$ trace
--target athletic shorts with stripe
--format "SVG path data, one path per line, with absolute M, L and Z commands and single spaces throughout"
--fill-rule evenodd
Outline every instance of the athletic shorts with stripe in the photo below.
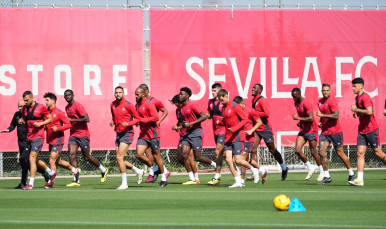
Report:
M 219 144 L 220 144 L 224 145 L 225 141 L 225 135 L 214 135 L 214 137 L 216 145 Z
M 299 138 L 299 136 L 304 138 L 305 140 L 305 142 L 310 141 L 317 141 L 317 135 L 316 133 L 304 134 L 299 133 L 298 136 Z
M 122 132 L 120 133 L 116 133 L 116 138 L 115 145 L 118 146 L 119 146 L 120 143 L 125 143 L 129 145 L 133 143 L 134 138 L 134 134 L 131 132 Z
M 331 141 L 332 143 L 335 148 L 339 148 L 343 146 L 344 143 L 343 138 L 343 133 L 337 133 L 339 134 L 329 135 L 325 135 L 321 134 L 319 138 L 319 145 L 322 142 L 328 142 L 330 145 Z
M 264 140 L 265 144 L 269 144 L 274 142 L 273 132 L 272 131 L 268 129 L 269 130 L 259 131 L 255 131 L 255 136 L 258 136 L 259 138 Z
M 59 145 L 61 144 L 56 144 L 54 145 L 49 145 L 49 152 L 57 153 L 61 153 L 63 149 L 63 144 Z
M 44 138 L 37 138 L 35 139 L 31 140 L 33 141 L 28 141 L 28 147 L 29 147 L 31 152 L 40 152 L 42 148 L 44 142 Z
M 152 139 L 150 140 L 142 138 L 138 138 L 137 145 L 144 145 L 149 147 L 153 150 L 157 150 L 160 149 L 160 143 L 159 138 Z
M 243 152 L 249 153 L 249 151 L 250 153 L 254 142 L 250 142 L 246 141 L 245 140 L 243 148 Z
M 202 128 L 197 128 L 193 129 L 188 129 L 184 135 L 180 144 L 190 146 L 193 151 L 200 151 L 202 150 L 204 134 Z
M 85 137 L 79 138 L 69 137 L 68 145 L 72 144 L 77 145 L 81 148 L 82 151 L 90 150 L 90 135 Z
M 244 142 L 225 142 L 224 149 L 224 151 L 229 151 L 229 150 L 233 151 L 233 154 L 236 155 L 241 155 L 243 151 L 243 148 Z
M 372 149 L 379 148 L 377 147 L 381 145 L 380 144 L 379 129 L 377 129 L 367 134 L 362 134 L 358 133 L 357 144 L 357 146 L 361 146 L 362 145 L 366 146 L 370 145 Z

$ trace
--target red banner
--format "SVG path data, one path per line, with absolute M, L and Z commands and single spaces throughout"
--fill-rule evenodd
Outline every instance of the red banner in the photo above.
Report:
M 296 121 L 292 121 L 292 115 L 296 112 L 290 91 L 295 87 L 299 87 L 306 98 L 312 101 L 315 114 L 318 108 L 317 101 L 322 97 L 321 90 L 322 83 L 331 83 L 332 96 L 336 97 L 339 105 L 340 119 L 344 133 L 345 144 L 356 144 L 358 120 L 352 118 L 351 106 L 355 99 L 351 86 L 351 80 L 355 77 L 362 77 L 365 81 L 365 89 L 373 99 L 375 116 L 380 127 L 381 142 L 386 143 L 386 132 L 383 124 L 386 120 L 382 113 L 385 102 L 386 70 L 386 11 L 378 10 L 217 10 L 173 10 L 155 9 L 150 11 L 151 35 L 151 91 L 153 96 L 167 104 L 170 114 L 162 125 L 162 140 L 162 147 L 176 147 L 178 136 L 170 127 L 176 122 L 175 107 L 165 102 L 180 92 L 179 88 L 189 86 L 193 92 L 192 100 L 197 100 L 201 109 L 206 110 L 208 100 L 211 96 L 211 85 L 216 82 L 221 83 L 225 89 L 229 90 L 231 99 L 236 95 L 240 95 L 248 100 L 246 104 L 251 105 L 251 89 L 255 83 L 261 83 L 265 88 L 263 94 L 268 100 L 273 131 L 297 131 Z M 205 121 L 204 125 L 205 139 L 204 143 L 206 147 L 214 145 L 211 121 Z M 294 143 L 282 141 L 286 145 Z
M 116 9 L 30 9 L 23 8 L 13 9 L 0 8 L 0 107 L 1 121 L 0 126 L 2 130 L 7 128 L 14 114 L 17 110 L 17 101 L 22 98 L 22 93 L 27 90 L 32 90 L 36 102 L 44 104 L 43 94 L 50 91 L 58 95 L 57 107 L 63 111 L 67 103 L 63 98 L 64 89 L 73 89 L 75 96 L 75 100 L 83 104 L 90 117 L 89 127 L 91 134 L 91 149 L 115 149 L 115 132 L 109 125 L 111 117 L 109 105 L 114 99 L 114 87 L 120 85 L 126 89 L 128 94 L 125 98 L 135 104 L 134 89 L 143 82 L 143 23 L 142 10 Z M 0 151 L 18 151 L 16 129 L 14 133 L 6 134 L 0 134 Z M 65 132 L 65 149 L 67 146 L 69 131 Z

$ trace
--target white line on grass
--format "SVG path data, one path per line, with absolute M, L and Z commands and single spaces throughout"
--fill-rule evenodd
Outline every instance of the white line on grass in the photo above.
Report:
M 381 226 L 359 225 L 347 225 L 325 224 L 281 224 L 273 223 L 275 224 L 265 223 L 162 223 L 140 222 L 94 222 L 72 221 L 32 221 L 10 220 L 0 220 L 0 223 L 17 223 L 40 224 L 63 224 L 86 225 L 122 225 L 157 226 L 244 226 L 253 227 L 257 226 L 276 227 L 308 227 L 312 228 L 317 227 L 327 227 L 348 228 L 386 228 L 386 226 Z

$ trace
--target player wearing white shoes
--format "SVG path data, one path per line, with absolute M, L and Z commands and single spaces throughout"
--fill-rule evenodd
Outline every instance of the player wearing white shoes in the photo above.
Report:
M 245 104 L 242 97 L 240 96 L 236 96 L 232 101 L 240 105 L 248 119 L 248 123 L 244 125 L 245 136 L 245 140 L 243 149 L 242 160 L 246 160 L 251 150 L 253 144 L 255 140 L 254 132 L 261 126 L 263 125 L 262 121 L 261 121 L 259 113 L 254 109 L 250 107 Z M 268 170 L 266 169 L 261 168 L 259 164 L 254 160 L 252 158 L 248 161 L 253 167 L 257 168 L 262 175 L 262 184 L 266 184 L 265 183 L 267 179 Z M 241 171 L 241 175 L 242 183 L 244 183 L 246 169 L 242 165 L 240 169 Z
M 313 167 L 309 162 L 306 156 L 302 151 L 302 148 L 308 140 L 309 142 L 311 153 L 315 160 L 319 168 L 320 174 L 318 177 L 317 181 L 322 181 L 324 177 L 324 173 L 320 158 L 317 152 L 317 138 L 318 126 L 314 118 L 313 111 L 311 103 L 308 99 L 302 97 L 300 88 L 294 88 L 292 91 L 292 96 L 295 102 L 294 106 L 295 105 L 298 115 L 293 115 L 293 120 L 298 120 L 297 126 L 299 126 L 300 130 L 296 140 L 295 148 L 295 152 L 298 156 L 306 165 L 309 171 L 306 180 L 309 180 L 316 171 Z
M 364 80 L 361 78 L 355 78 L 352 82 L 353 92 L 357 95 L 355 99 L 356 102 L 351 106 L 351 110 L 354 118 L 359 118 L 358 134 L 357 143 L 357 169 L 358 167 L 357 178 L 353 181 L 349 181 L 349 184 L 356 186 L 364 186 L 364 178 L 363 180 L 365 161 L 365 155 L 368 144 L 373 149 L 374 154 L 382 160 L 382 162 L 386 164 L 386 154 L 382 152 L 380 143 L 379 128 L 374 115 L 373 103 L 369 95 L 364 92 Z
M 339 110 L 337 100 L 331 96 L 331 89 L 329 84 L 322 84 L 322 90 L 323 98 L 319 100 L 318 104 L 319 110 L 317 111 L 317 115 L 320 119 L 318 126 L 322 128 L 322 132 L 319 139 L 319 153 L 321 160 L 324 172 L 324 179 L 317 184 L 322 185 L 332 182 L 328 169 L 328 159 L 326 153 L 331 141 L 338 155 L 344 163 L 349 172 L 349 176 L 348 181 L 353 181 L 355 178 L 355 174 L 351 168 L 351 165 L 349 159 L 343 150 L 343 132 L 339 120 Z
M 251 170 L 256 184 L 259 178 L 259 171 L 242 158 L 243 146 L 245 139 L 244 126 L 248 121 L 247 117 L 243 111 L 240 105 L 230 101 L 227 90 L 221 89 L 217 94 L 218 98 L 223 105 L 223 122 L 226 128 L 225 141 L 224 148 L 224 152 L 226 156 L 226 160 L 233 175 L 236 182 L 229 188 L 243 187 L 242 182 L 233 164 L 233 156 L 236 162 L 236 163 L 247 168 Z
M 129 162 L 124 160 L 124 158 L 129 147 L 132 143 L 134 139 L 134 132 L 133 125 L 137 124 L 140 118 L 133 104 L 124 99 L 124 89 L 120 86 L 115 87 L 115 96 L 116 100 L 112 102 L 110 106 L 112 115 L 112 121 L 110 121 L 110 126 L 114 128 L 117 136 L 115 141 L 116 147 L 116 157 L 118 165 L 120 169 L 122 180 L 122 184 L 116 189 L 122 190 L 128 188 L 127 181 L 126 169 L 130 169 L 136 173 L 138 178 L 138 184 L 141 184 L 143 175 L 144 175 L 144 170 L 139 169 L 133 165 Z

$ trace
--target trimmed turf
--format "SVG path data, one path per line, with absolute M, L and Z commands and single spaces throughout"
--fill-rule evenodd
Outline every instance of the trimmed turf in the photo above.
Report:
M 129 189 L 120 191 L 114 189 L 120 185 L 120 177 L 112 177 L 107 179 L 106 183 L 100 184 L 100 178 L 81 178 L 82 187 L 65 187 L 70 179 L 57 179 L 54 190 L 44 190 L 37 188 L 31 191 L 15 190 L 11 189 L 18 184 L 18 180 L 0 180 L 0 228 L 157 228 L 279 228 L 386 228 L 386 194 L 386 170 L 372 170 L 365 172 L 365 187 L 354 187 L 346 185 L 348 175 L 346 171 L 338 172 L 330 172 L 333 179 L 332 183 L 322 186 L 317 185 L 315 174 L 309 182 L 304 180 L 306 173 L 289 173 L 287 181 L 280 181 L 280 174 L 269 174 L 267 184 L 247 182 L 246 187 L 235 189 L 228 188 L 234 181 L 231 175 L 223 175 L 221 185 L 217 186 L 206 185 L 213 175 L 200 175 L 201 185 L 184 186 L 180 184 L 187 180 L 187 176 L 170 176 L 168 187 L 161 189 L 156 187 L 160 180 L 155 183 L 136 185 L 136 177 L 128 177 Z M 284 194 L 292 198 L 298 198 L 306 208 L 307 212 L 278 212 L 274 209 L 272 201 L 278 194 Z M 40 187 L 44 185 L 43 180 L 38 178 L 35 182 L 35 187 Z

